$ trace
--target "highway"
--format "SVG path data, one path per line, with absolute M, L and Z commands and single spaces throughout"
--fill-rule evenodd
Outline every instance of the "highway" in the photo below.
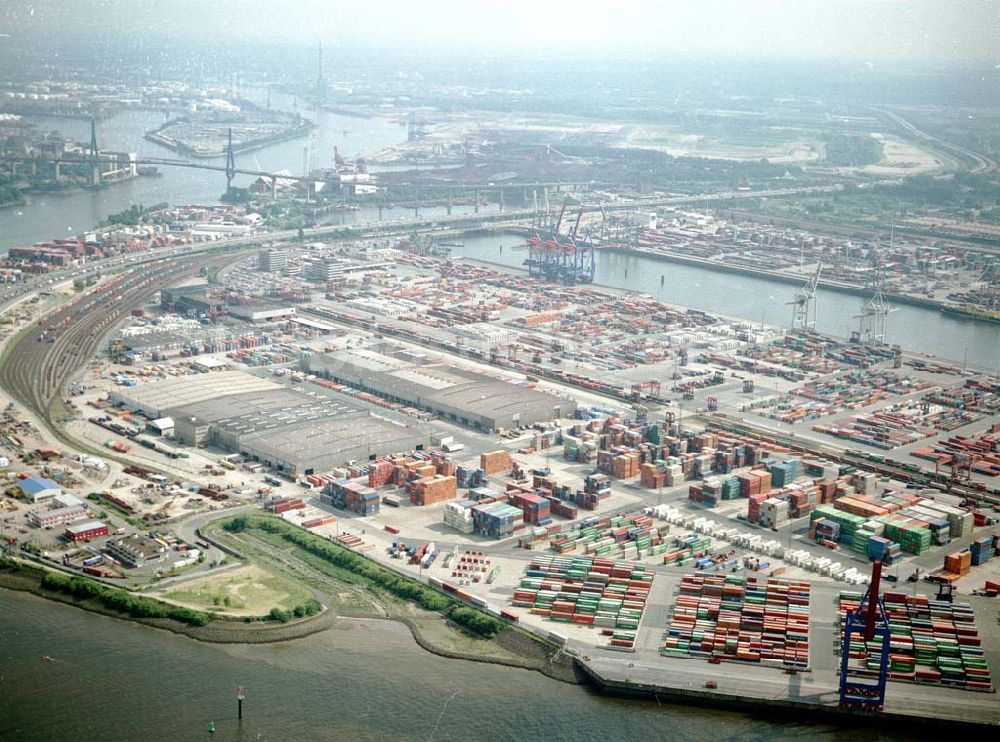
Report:
M 970 149 L 944 140 L 924 132 L 892 111 L 882 109 L 881 113 L 887 116 L 891 121 L 914 137 L 972 161 L 975 165 L 968 171 L 975 174 L 985 174 L 997 171 L 997 163 L 985 155 Z

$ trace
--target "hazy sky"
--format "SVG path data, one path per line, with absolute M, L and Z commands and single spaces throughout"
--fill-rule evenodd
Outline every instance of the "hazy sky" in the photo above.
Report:
M 785 56 L 946 63 L 974 62 L 1000 66 L 1000 0 L 603 0 L 233 0 L 1 0 L 0 33 L 80 31 L 103 32 L 189 33 L 201 37 L 237 36 L 255 39 L 322 39 L 334 47 L 338 40 L 433 47 L 538 49 L 615 52 L 624 49 L 656 55 Z

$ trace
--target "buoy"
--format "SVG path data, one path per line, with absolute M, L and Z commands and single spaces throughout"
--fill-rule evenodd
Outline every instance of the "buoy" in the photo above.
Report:
M 216 730 L 215 728 L 214 721 L 211 721 L 208 726 L 208 730 L 210 734 L 214 734 Z

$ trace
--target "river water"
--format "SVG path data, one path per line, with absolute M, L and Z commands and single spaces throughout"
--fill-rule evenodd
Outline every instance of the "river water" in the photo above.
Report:
M 774 325 L 789 326 L 792 308 L 787 304 L 797 290 L 796 286 L 767 279 L 712 271 L 699 267 L 657 260 L 643 256 L 597 252 L 595 283 L 647 293 L 664 302 Z M 886 320 L 886 342 L 901 344 L 905 350 L 918 350 L 960 363 L 995 371 L 1000 370 L 1000 325 L 952 318 L 927 309 L 901 304 L 891 304 L 892 310 Z M 863 302 L 862 297 L 824 289 L 818 289 L 818 330 L 845 338 L 857 327 L 857 318 Z M 524 242 L 523 238 L 508 234 L 486 237 L 465 237 L 463 248 L 453 248 L 453 254 L 520 268 L 528 253 L 511 248 Z
M 669 740 L 762 740 L 822 736 L 832 739 L 879 739 L 873 730 L 833 731 L 826 727 L 756 719 L 744 715 L 650 702 L 616 700 L 524 670 L 440 658 L 419 648 L 403 625 L 381 621 L 344 621 L 341 626 L 304 639 L 270 645 L 210 645 L 133 623 L 115 620 L 25 594 L 0 590 L 0 740 L 14 742 L 73 740 L 208 740 L 207 725 L 214 720 L 217 740 L 337 740 L 343 742 L 371 740 Z M 237 723 L 235 687 L 246 687 L 243 725 Z

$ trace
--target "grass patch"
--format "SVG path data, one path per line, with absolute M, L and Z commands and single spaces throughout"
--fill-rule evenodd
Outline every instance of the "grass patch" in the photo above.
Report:
M 255 565 L 249 565 L 235 570 L 194 580 L 175 589 L 160 593 L 164 598 L 202 610 L 213 612 L 221 612 L 237 615 L 265 615 L 274 609 L 293 611 L 312 597 L 308 589 L 296 581 Z

